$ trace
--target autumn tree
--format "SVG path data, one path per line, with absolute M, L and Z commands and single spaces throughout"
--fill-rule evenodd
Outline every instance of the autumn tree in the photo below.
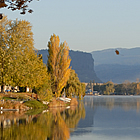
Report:
M 34 88 L 34 89 L 38 95 L 39 97 L 39 99 L 48 101 L 51 99 L 52 99 L 52 95 L 51 82 L 51 78 L 47 71 L 47 68 L 45 64 L 43 64 L 43 62 L 42 55 L 39 55 L 38 58 L 39 58 L 37 62 L 36 60 L 37 65 L 35 65 L 36 67 L 34 70 L 36 71 L 34 76 L 36 80 L 35 83 L 36 81 Z
M 61 92 L 63 88 L 66 84 L 67 80 L 69 79 L 70 71 L 70 64 L 71 60 L 69 54 L 69 48 L 66 42 L 64 42 L 60 44 L 60 40 L 58 35 L 57 37 L 54 33 L 51 37 L 49 42 L 48 43 L 48 54 L 49 52 L 47 65 L 48 69 L 48 73 L 51 75 L 52 85 L 51 83 L 53 93 L 55 93 L 56 97 L 59 97 Z
M 48 85 L 48 79 L 49 79 L 47 71 L 47 68 L 45 64 L 43 64 L 43 60 L 39 58 L 35 50 L 33 41 L 33 34 L 31 29 L 32 27 L 28 21 L 22 20 L 21 21 L 15 20 L 10 26 L 14 27 L 9 31 L 10 35 L 10 40 L 9 40 L 11 51 L 14 52 L 12 56 L 14 56 L 13 59 L 14 61 L 11 67 L 11 69 L 13 73 L 11 77 L 12 79 L 12 85 L 24 86 L 32 88 L 36 87 L 38 88 L 47 83 Z
M 32 27 L 28 21 L 23 20 L 17 21 L 19 20 L 13 20 L 15 21 L 10 21 L 9 27 L 11 28 L 7 31 L 9 35 L 8 42 L 8 49 L 10 50 L 11 54 L 12 62 L 10 66 L 11 76 L 11 83 L 9 84 L 15 85 L 13 84 L 18 85 L 24 84 L 25 86 L 28 82 L 29 85 L 29 75 L 34 73 L 29 72 L 31 68 L 33 70 L 35 66 L 33 61 L 36 61 L 37 55 L 35 54 L 34 42 L 33 38 Z
M 24 61 L 23 57 L 25 53 L 24 49 L 27 48 L 29 47 L 27 46 L 33 47 L 33 36 L 31 32 L 30 36 L 28 33 L 30 32 L 26 32 L 26 34 L 24 34 L 23 30 L 27 31 L 25 27 L 27 25 L 28 27 L 29 23 L 25 25 L 22 21 L 20 22 L 16 20 L 17 21 L 12 21 L 7 19 L 7 17 L 4 17 L 0 22 L 0 55 L 0 77 L 1 75 L 0 83 L 2 86 L 2 91 L 4 85 L 11 85 L 18 84 L 21 79 L 23 82 L 23 78 L 21 77 L 21 73 L 25 73 L 22 71 L 27 69 L 22 69 L 23 65 L 21 65 Z M 26 40 L 28 40 L 27 36 L 30 37 L 29 41 Z M 29 43 L 31 43 L 30 45 L 28 44 Z M 20 27 L 22 26 L 23 28 Z M 29 42 L 26 43 L 25 42 Z
M 10 65 L 12 60 L 11 55 L 11 51 L 10 51 L 8 42 L 9 36 L 8 32 L 9 28 L 9 23 L 10 23 L 8 19 L 5 17 L 4 16 L 3 20 L 0 21 L 0 83 L 2 92 L 4 92 L 4 87 L 6 82 L 7 84 L 9 81 L 9 76 L 8 76 L 10 72 L 9 69 L 10 71 Z
M 13 20 L 8 20 L 5 16 L 0 22 L 0 30 L 1 34 L 0 35 L 0 85 L 2 85 L 2 90 L 4 85 L 21 86 L 33 88 L 41 88 L 44 84 L 48 85 L 47 87 L 46 85 L 46 91 L 48 87 L 49 89 L 49 78 L 50 79 L 47 72 L 47 68 L 42 59 L 37 54 L 34 47 L 34 42 L 33 38 L 32 27 L 28 21 L 22 20 L 18 21 L 18 20 L 11 21 Z

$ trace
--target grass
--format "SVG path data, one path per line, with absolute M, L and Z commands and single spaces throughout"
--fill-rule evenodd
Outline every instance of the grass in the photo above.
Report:
M 31 101 L 27 101 L 23 104 L 29 107 L 36 108 L 34 109 L 39 108 L 46 108 L 47 106 L 36 100 L 29 100 Z
M 31 97 L 32 94 L 28 93 L 8 93 L 6 94 L 0 94 L 0 99 L 4 99 L 6 101 L 10 101 L 8 102 L 15 101 L 25 101 L 23 104 L 23 105 L 28 107 L 31 108 L 36 109 L 40 109 L 47 108 L 47 105 L 44 105 L 43 103 L 32 98 Z
M 7 97 L 3 97 L 2 99 L 7 100 L 18 100 L 15 98 Z

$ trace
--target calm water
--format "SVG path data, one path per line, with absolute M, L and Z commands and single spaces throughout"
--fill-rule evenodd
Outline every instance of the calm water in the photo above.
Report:
M 72 133 L 71 136 L 71 140 L 87 140 L 85 139 L 92 140 L 120 140 L 139 140 L 140 138 L 140 97 L 138 96 L 100 96 L 94 97 L 96 96 L 92 96 L 90 97 L 85 97 L 84 102 L 86 112 L 86 116 L 84 120 L 80 120 L 80 121 L 76 130 L 73 135 Z
M 85 100 L 79 102 L 79 106 L 68 109 L 60 108 L 62 109 L 44 110 L 43 112 L 40 110 L 31 110 L 25 114 L 22 112 L 3 112 L 0 116 L 0 121 L 1 125 L 0 132 L 0 139 L 3 140 L 70 140 L 119 140 L 140 140 L 140 96 L 88 96 L 83 99 Z

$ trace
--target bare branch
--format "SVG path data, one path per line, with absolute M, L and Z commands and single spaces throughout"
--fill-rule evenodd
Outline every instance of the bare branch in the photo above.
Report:
M 21 11 L 20 14 L 26 14 L 26 10 L 28 13 L 32 13 L 34 11 L 28 7 L 29 3 L 33 1 L 34 0 L 0 0 L 0 8 L 8 7 L 7 8 L 7 9 L 11 9 L 12 11 L 19 10 Z

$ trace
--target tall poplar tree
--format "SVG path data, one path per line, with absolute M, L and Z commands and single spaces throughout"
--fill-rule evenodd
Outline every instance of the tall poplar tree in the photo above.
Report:
M 48 56 L 48 63 L 47 61 L 48 72 L 49 72 L 51 76 L 52 84 L 51 83 L 53 93 L 55 93 L 56 97 L 59 97 L 63 88 L 66 84 L 67 80 L 69 79 L 70 71 L 70 64 L 71 60 L 69 54 L 69 48 L 66 42 L 64 42 L 60 44 L 60 40 L 58 35 L 57 37 L 54 33 L 51 37 L 49 42 L 48 43 L 48 51 L 49 55 Z

